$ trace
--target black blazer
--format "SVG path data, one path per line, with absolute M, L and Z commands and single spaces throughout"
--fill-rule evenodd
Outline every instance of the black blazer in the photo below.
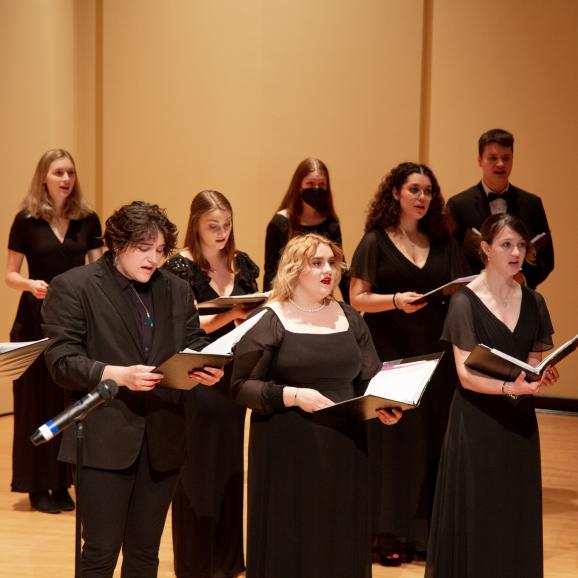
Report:
M 128 366 L 138 364 L 157 365 L 184 347 L 198 348 L 210 342 L 199 326 L 198 315 L 189 285 L 170 273 L 158 269 L 151 279 L 155 321 L 153 345 L 150 353 L 145 355 L 136 321 L 129 304 L 113 274 L 111 255 L 107 253 L 95 263 L 70 270 L 52 280 L 42 308 L 45 335 L 53 339 L 45 351 L 47 365 L 55 382 L 68 389 L 77 390 L 72 396 L 80 397 L 97 385 L 106 364 Z M 151 463 L 158 472 L 179 468 L 184 458 L 184 422 L 182 410 L 183 392 L 158 388 L 149 392 L 135 392 L 120 386 L 118 396 L 109 403 L 99 407 L 86 417 L 83 464 L 91 467 L 116 470 L 129 467 L 137 458 L 146 432 Z M 74 427 L 64 431 L 59 460 L 76 463 L 76 453 Z
M 554 252 L 552 239 L 548 223 L 541 199 L 537 196 L 516 187 L 510 184 L 511 201 L 508 202 L 508 212 L 519 217 L 526 225 L 532 238 L 536 235 L 543 232 L 548 233 L 544 243 L 539 245 L 535 266 L 525 262 L 522 269 L 528 285 L 533 289 L 547 278 L 554 267 Z M 450 198 L 447 202 L 448 210 L 455 224 L 456 229 L 454 234 L 459 243 L 463 245 L 465 236 L 468 229 L 475 228 L 479 231 L 483 222 L 491 213 L 487 197 L 481 182 L 476 185 Z M 483 267 L 482 260 L 465 252 L 473 272 L 478 273 Z

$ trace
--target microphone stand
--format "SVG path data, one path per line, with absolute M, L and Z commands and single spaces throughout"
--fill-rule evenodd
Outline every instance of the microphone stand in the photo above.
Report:
M 77 452 L 76 461 L 76 506 L 75 529 L 75 578 L 82 578 L 82 570 L 81 566 L 82 558 L 82 525 L 81 508 L 82 502 L 80 498 L 81 475 L 83 459 L 84 431 L 84 425 L 83 420 L 86 414 L 84 414 L 75 419 L 76 443 Z

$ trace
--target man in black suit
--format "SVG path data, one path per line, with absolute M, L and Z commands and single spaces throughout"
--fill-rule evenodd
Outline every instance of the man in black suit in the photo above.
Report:
M 82 577 L 112 577 L 121 546 L 123 550 L 122 578 L 151 578 L 157 576 L 160 539 L 184 454 L 184 424 L 182 410 L 182 392 L 156 388 L 162 376 L 152 371 L 157 365 L 185 347 L 197 348 L 209 342 L 201 328 L 189 285 L 177 277 L 158 269 L 161 259 L 175 249 L 177 229 L 158 206 L 135 201 L 117 211 L 107 220 L 104 238 L 108 251 L 95 263 L 68 271 L 51 282 L 43 307 L 45 334 L 53 339 L 45 353 L 48 367 L 55 381 L 79 397 L 105 379 L 112 379 L 120 385 L 117 397 L 109 403 L 100 406 L 87 416 L 84 427 L 83 466 L 81 470 L 79 501 L 81 505 L 83 532 Z M 75 431 L 65 430 L 59 458 L 70 463 L 76 463 Z M 191 375 L 204 386 L 216 383 L 224 373 L 220 369 L 206 368 Z
M 554 253 L 551 235 L 543 205 L 540 197 L 513 186 L 509 181 L 513 163 L 513 152 L 514 138 L 512 134 L 502 129 L 493 129 L 481 135 L 478 145 L 479 154 L 478 163 L 482 170 L 482 180 L 476 185 L 450 198 L 447 203 L 448 210 L 456 226 L 455 236 L 462 245 L 473 272 L 479 272 L 483 266 L 477 250 L 479 246 L 479 236 L 477 235 L 484 220 L 491 214 L 507 212 L 517 216 L 524 222 L 528 229 L 531 237 L 545 233 L 535 244 L 536 258 L 534 263 L 525 262 L 522 268 L 522 272 L 529 287 L 534 288 L 545 280 L 554 267 Z

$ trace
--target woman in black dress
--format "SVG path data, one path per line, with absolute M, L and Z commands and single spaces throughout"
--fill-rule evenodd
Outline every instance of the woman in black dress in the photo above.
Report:
M 7 285 L 22 292 L 15 320 L 10 335 L 12 341 L 30 341 L 42 338 L 41 319 L 41 306 L 52 278 L 73 267 L 83 265 L 86 259 L 94 262 L 102 253 L 101 227 L 97 215 L 89 209 L 83 200 L 74 162 L 70 154 L 62 149 L 54 149 L 46 152 L 38 162 L 28 193 L 12 225 L 9 238 L 6 280 Z M 42 355 L 32 365 L 13 385 L 14 403 L 14 426 L 12 492 L 28 492 L 32 507 L 43 512 L 54 513 L 75 508 L 67 489 L 71 482 L 68 467 L 56 460 L 59 443 L 50 443 L 35 447 L 30 441 L 30 435 L 37 427 L 63 410 L 65 403 L 65 392 L 51 380 Z M 29 277 L 22 276 L 21 269 L 26 258 Z
M 327 238 L 341 246 L 342 238 L 339 220 L 335 212 L 328 168 L 321 160 L 309 157 L 303 160 L 295 170 L 288 189 L 276 213 L 267 226 L 265 245 L 264 290 L 267 291 L 271 289 L 281 254 L 289 239 L 299 234 L 316 233 Z M 344 274 L 340 287 L 344 299 L 348 302 L 348 280 Z
M 447 308 L 444 302 L 438 301 L 417 305 L 411 303 L 412 299 L 468 273 L 468 267 L 460 247 L 450 236 L 445 218 L 443 198 L 436 178 L 428 167 L 414 163 L 403 163 L 393 169 L 383 180 L 370 206 L 365 228 L 366 232 L 353 257 L 351 268 L 351 304 L 363 312 L 381 361 L 428 354 L 440 350 L 439 340 Z M 380 561 L 385 565 L 398 565 L 403 561 L 410 561 L 416 549 L 423 557 L 426 546 L 438 463 L 450 404 L 456 378 L 452 360 L 445 355 L 418 408 L 407 415 L 397 428 L 387 429 L 377 427 L 370 421 L 368 425 L 372 507 L 372 531 L 380 552 Z
M 199 386 L 187 393 L 186 404 L 187 442 L 187 457 L 173 502 L 173 544 L 175 559 L 175 573 L 180 578 L 221 578 L 235 576 L 244 570 L 243 545 L 243 451 L 245 408 L 235 403 L 230 395 L 230 380 L 231 368 L 227 366 L 224 378 L 212 388 Z M 256 292 L 259 269 L 246 253 L 235 250 L 232 208 L 227 199 L 218 191 L 202 191 L 192 201 L 184 249 L 165 263 L 164 267 L 188 282 L 198 304 L 221 296 L 248 294 Z M 213 340 L 234 329 L 236 321 L 244 320 L 251 309 L 238 305 L 227 310 L 201 309 L 200 324 Z
M 466 367 L 465 362 L 472 349 L 480 342 L 533 365 L 539 364 L 543 351 L 552 346 L 552 326 L 544 300 L 540 294 L 516 282 L 514 278 L 524 262 L 529 244 L 529 236 L 523 223 L 513 215 L 501 214 L 489 217 L 481 227 L 481 248 L 485 269 L 478 278 L 452 297 L 442 339 L 452 345 L 461 386 L 455 390 L 439 471 L 426 569 L 426 578 L 543 578 L 541 474 L 539 438 L 533 395 L 543 387 L 553 385 L 559 377 L 555 367 L 546 368 L 541 381 L 527 382 L 523 371 L 513 383 L 487 377 Z
M 236 347 L 232 385 L 236 400 L 252 409 L 249 456 L 247 563 L 247 578 L 369 578 L 371 574 L 367 485 L 366 436 L 363 422 L 342 418 L 325 418 L 311 413 L 363 393 L 368 381 L 381 367 L 365 323 L 354 310 L 331 297 L 338 282 L 343 261 L 341 248 L 315 233 L 290 239 L 281 258 L 266 313 L 245 335 Z M 399 419 L 401 412 L 380 410 L 378 418 L 391 425 Z

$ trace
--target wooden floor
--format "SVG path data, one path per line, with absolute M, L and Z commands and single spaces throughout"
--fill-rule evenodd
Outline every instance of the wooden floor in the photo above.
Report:
M 29 510 L 27 495 L 10 493 L 12 417 L 0 417 L 0 552 L 0 578 L 72 578 L 74 574 L 74 513 L 49 515 Z M 540 413 L 538 418 L 541 430 L 544 503 L 545 578 L 578 578 L 578 417 Z M 376 564 L 373 567 L 373 578 L 406 578 L 423 577 L 424 565 L 415 563 L 397 568 L 384 568 Z M 170 530 L 167 524 L 161 547 L 159 578 L 173 578 Z

